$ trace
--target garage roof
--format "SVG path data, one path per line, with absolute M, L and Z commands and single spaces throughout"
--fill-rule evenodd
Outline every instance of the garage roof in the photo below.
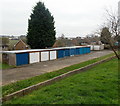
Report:
M 7 51 L 1 51 L 0 53 L 9 53 L 7 54 L 12 53 L 20 53 L 31 52 L 35 52 L 48 51 L 56 50 L 67 49 L 78 48 L 87 47 L 91 47 L 89 46 L 73 46 L 71 47 L 62 47 L 56 48 L 42 49 L 31 49 L 25 50 L 21 50 Z

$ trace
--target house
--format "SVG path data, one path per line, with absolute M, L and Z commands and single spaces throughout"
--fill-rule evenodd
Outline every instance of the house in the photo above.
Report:
M 14 50 L 24 50 L 29 49 L 29 47 L 24 41 L 20 39 L 14 46 Z

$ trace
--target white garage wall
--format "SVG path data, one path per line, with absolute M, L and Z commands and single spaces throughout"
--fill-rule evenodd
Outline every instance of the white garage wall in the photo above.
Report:
M 41 52 L 41 61 L 45 61 L 49 60 L 49 52 L 47 51 L 45 52 Z
M 94 49 L 92 50 L 100 50 L 100 45 L 94 45 Z
M 94 49 L 92 44 L 90 47 L 91 51 L 92 50 Z
M 101 46 L 100 44 L 100 49 L 103 50 L 104 50 L 104 44 L 102 44 Z
M 92 50 L 104 50 L 104 44 L 100 45 L 87 45 L 91 47 L 89 48 Z
M 57 52 L 55 51 L 50 51 L 50 60 L 53 60 L 57 58 Z
M 35 63 L 40 61 L 39 52 L 35 52 L 33 53 L 29 53 L 29 60 L 30 58 L 29 62 L 31 63 Z
M 90 46 L 90 50 L 93 50 L 93 45 L 87 45 Z

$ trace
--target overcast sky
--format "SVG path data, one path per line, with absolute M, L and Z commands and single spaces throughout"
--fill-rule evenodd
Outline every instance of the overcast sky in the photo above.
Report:
M 61 34 L 63 34 L 67 37 L 85 36 L 85 35 L 93 33 L 104 21 L 105 17 L 105 9 L 108 9 L 117 10 L 118 2 L 120 0 L 42 0 L 42 2 L 44 2 L 46 7 L 47 7 L 54 17 L 56 30 L 56 37 L 61 36 Z M 0 35 L 26 35 L 27 33 L 28 23 L 28 19 L 30 16 L 32 9 L 36 4 L 36 3 L 41 0 L 0 0 Z

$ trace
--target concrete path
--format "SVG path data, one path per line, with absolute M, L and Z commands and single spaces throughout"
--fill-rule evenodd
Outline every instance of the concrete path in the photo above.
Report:
M 25 79 L 35 76 L 45 73 L 57 70 L 68 66 L 82 62 L 95 58 L 99 57 L 112 53 L 112 51 L 105 50 L 103 51 L 95 51 L 88 54 L 76 56 L 64 58 L 63 59 L 59 59 L 51 61 L 42 62 L 33 64 L 28 64 L 30 65 L 23 66 L 16 68 L 4 70 L 2 70 L 2 85 L 8 84 L 13 82 L 17 82 L 16 81 Z

